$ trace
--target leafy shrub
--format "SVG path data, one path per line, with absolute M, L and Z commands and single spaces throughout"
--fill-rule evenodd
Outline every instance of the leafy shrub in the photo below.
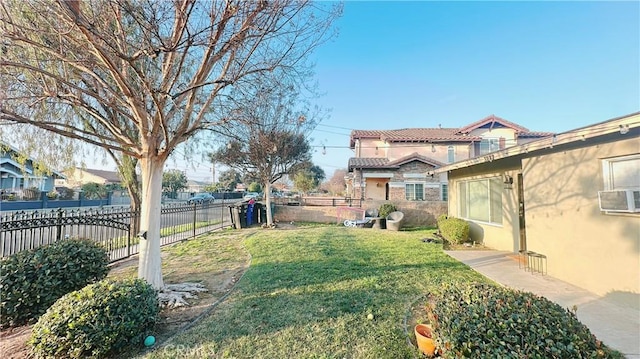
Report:
M 621 354 L 605 346 L 593 336 L 587 327 L 579 322 L 575 314 L 544 298 L 530 293 L 484 284 L 463 285 L 443 284 L 427 306 L 428 316 L 443 348 L 442 356 L 446 358 L 474 357 L 501 358 L 622 358 Z
M 468 240 L 469 236 L 469 224 L 464 220 L 458 218 L 452 217 L 448 217 L 450 218 L 443 219 L 438 222 L 438 226 L 441 234 L 448 242 L 458 244 L 462 243 Z
M 75 194 L 73 189 L 66 187 L 57 187 L 57 191 L 59 194 L 59 199 L 64 200 L 70 200 L 74 198 L 74 194 Z
M 88 284 L 104 278 L 108 272 L 109 259 L 105 250 L 92 241 L 88 240 L 66 240 L 33 250 L 20 252 L 14 255 L 0 259 L 0 292 L 2 296 L 0 303 L 0 327 L 17 326 L 33 321 L 45 312 L 54 302 L 65 294 L 83 287 Z
M 388 214 L 397 210 L 395 205 L 394 205 L 390 203 L 385 203 L 381 205 L 378 212 L 379 212 L 379 216 L 383 218 L 386 218 Z
M 438 216 L 436 222 L 439 228 L 441 222 L 447 219 L 448 219 L 448 215 L 446 214 L 442 214 Z
M 52 199 L 53 200 L 57 198 L 58 198 L 58 191 L 57 193 L 55 189 L 52 190 L 46 193 L 46 195 L 48 199 Z
M 139 346 L 156 322 L 159 309 L 157 294 L 151 285 L 140 279 L 130 279 L 122 280 L 106 279 L 68 294 L 59 299 L 34 325 L 29 343 L 33 352 L 37 357 L 98 358 L 116 354 L 133 346 Z

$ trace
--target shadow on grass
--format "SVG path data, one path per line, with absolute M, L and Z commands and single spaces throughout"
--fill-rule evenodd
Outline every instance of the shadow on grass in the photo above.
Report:
M 398 234 L 390 236 L 386 233 L 373 235 L 342 229 L 308 232 L 291 232 L 291 236 L 279 239 L 258 235 L 251 238 L 248 245 L 253 256 L 253 262 L 228 302 L 223 304 L 213 315 L 195 328 L 198 334 L 190 339 L 202 338 L 218 343 L 232 341 L 238 338 L 257 335 L 268 336 L 294 326 L 306 327 L 310 325 L 345 320 L 363 320 L 370 314 L 381 320 L 391 323 L 400 323 L 411 300 L 451 277 L 479 279 L 478 275 L 466 266 L 443 253 L 440 245 L 423 243 L 424 233 Z M 376 327 L 373 331 L 380 331 L 380 336 L 390 328 Z

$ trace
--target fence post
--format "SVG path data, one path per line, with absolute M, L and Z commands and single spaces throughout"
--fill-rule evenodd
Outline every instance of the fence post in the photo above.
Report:
M 196 235 L 196 228 L 197 210 L 197 202 L 196 204 L 194 200 L 193 215 L 193 237 L 197 236 Z
M 60 241 L 62 237 L 62 221 L 63 211 L 61 207 L 60 209 L 59 207 L 57 216 L 56 241 Z

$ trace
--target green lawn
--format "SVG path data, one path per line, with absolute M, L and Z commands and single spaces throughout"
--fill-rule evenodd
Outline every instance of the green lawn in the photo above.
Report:
M 444 279 L 451 280 L 485 282 L 485 278 L 444 254 L 440 245 L 423 243 L 421 239 L 430 236 L 431 230 L 419 230 L 396 232 L 327 226 L 284 230 L 242 230 L 246 236 L 245 245 L 252 256 L 252 263 L 232 294 L 207 317 L 189 330 L 179 335 L 165 347 L 160 347 L 146 356 L 153 358 L 197 357 L 248 358 L 411 358 L 418 352 L 408 346 L 403 322 L 412 303 Z

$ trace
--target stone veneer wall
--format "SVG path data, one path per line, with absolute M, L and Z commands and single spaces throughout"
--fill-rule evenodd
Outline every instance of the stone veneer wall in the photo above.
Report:
M 441 214 L 447 214 L 447 203 L 442 201 L 380 201 L 368 200 L 363 202 L 362 209 L 378 209 L 382 203 L 391 203 L 395 205 L 398 210 L 404 213 L 404 227 L 425 226 L 435 226 L 437 217 Z M 319 206 L 275 206 L 274 219 L 281 222 L 308 222 L 334 224 L 337 223 L 337 207 Z

